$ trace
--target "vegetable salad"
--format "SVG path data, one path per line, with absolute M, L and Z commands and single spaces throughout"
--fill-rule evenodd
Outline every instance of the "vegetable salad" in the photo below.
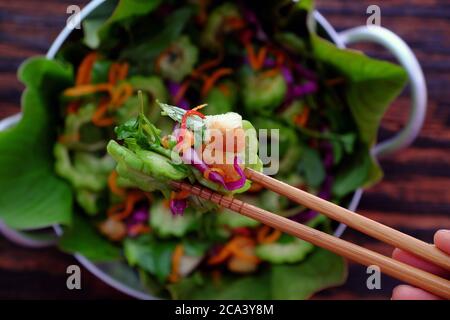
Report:
M 188 194 L 170 190 L 169 180 L 186 180 L 238 198 L 294 220 L 328 232 L 333 231 L 330 221 L 322 215 L 295 204 L 246 180 L 243 171 L 246 166 L 261 172 L 264 164 L 250 145 L 258 145 L 258 129 L 278 129 L 280 135 L 264 137 L 279 147 L 276 178 L 344 206 L 356 189 L 375 184 L 383 174 L 370 153 L 380 121 L 388 105 L 402 90 L 406 81 L 406 72 L 396 65 L 367 57 L 356 51 L 339 49 L 325 39 L 321 30 L 312 20 L 313 1 L 211 1 L 109 0 L 83 21 L 82 31 L 74 32 L 53 60 L 38 57 L 27 60 L 19 70 L 19 78 L 27 86 L 22 98 L 23 116 L 19 125 L 0 134 L 0 219 L 10 226 L 22 230 L 62 224 L 65 231 L 58 244 L 62 251 L 79 253 L 94 261 L 125 261 L 136 270 L 142 282 L 152 294 L 162 298 L 185 299 L 304 299 L 322 289 L 344 283 L 346 276 L 346 262 L 336 255 Z M 237 144 L 220 152 L 232 161 L 216 162 L 203 152 L 200 160 L 198 150 L 204 150 L 215 142 L 197 127 L 232 131 Z

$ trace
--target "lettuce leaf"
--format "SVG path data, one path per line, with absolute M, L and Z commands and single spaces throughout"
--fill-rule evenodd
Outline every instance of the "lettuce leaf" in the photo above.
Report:
M 52 150 L 55 139 L 55 123 L 59 105 L 58 98 L 61 91 L 73 83 L 73 72 L 70 66 L 40 57 L 28 59 L 21 67 L 18 73 L 19 79 L 27 86 L 22 96 L 23 117 L 18 125 L 0 133 L 0 218 L 9 226 L 18 229 L 31 229 L 49 226 L 53 224 L 70 224 L 72 213 L 72 195 L 69 185 L 55 174 L 53 167 L 54 161 L 52 154 Z
M 376 139 L 378 128 L 385 111 L 391 102 L 400 94 L 406 83 L 407 79 L 406 71 L 400 66 L 384 61 L 372 59 L 361 53 L 353 50 L 343 50 L 338 48 L 333 44 L 315 35 L 311 39 L 314 55 L 317 61 L 321 62 L 328 66 L 345 78 L 345 90 L 343 90 L 360 135 L 360 139 L 369 146 L 373 145 Z
M 286 264 L 276 265 L 272 265 L 271 276 L 272 294 L 271 299 L 307 299 L 320 290 L 333 286 L 344 284 L 347 276 L 347 267 L 344 259 L 324 249 L 318 248 L 305 261 L 297 265 L 290 265 Z
M 132 266 L 137 266 L 153 275 L 162 283 L 167 279 L 171 271 L 172 255 L 175 249 L 176 243 L 168 240 L 164 241 L 155 239 L 151 236 L 141 236 L 140 238 L 134 239 L 129 238 L 124 241 L 124 252 L 128 262 Z

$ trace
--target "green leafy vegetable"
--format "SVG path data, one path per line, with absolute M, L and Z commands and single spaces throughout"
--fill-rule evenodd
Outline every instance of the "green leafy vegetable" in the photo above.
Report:
M 272 299 L 306 299 L 316 292 L 328 287 L 340 285 L 345 282 L 347 274 L 346 265 L 344 259 L 324 249 L 317 248 L 305 261 L 297 265 L 273 265 L 271 274 L 272 294 Z
M 151 209 L 150 220 L 150 224 L 152 228 L 161 238 L 165 238 L 173 236 L 182 238 L 181 237 L 185 236 L 188 232 L 195 230 L 199 225 L 199 217 L 194 213 L 192 208 L 188 208 L 183 215 L 174 216 L 161 200 L 160 201 L 152 205 Z
M 0 132 L 0 187 L 2 191 L 0 195 L 0 218 L 11 227 L 19 229 L 46 227 L 56 223 L 70 224 L 72 217 L 72 195 L 69 185 L 54 173 L 52 150 L 55 137 L 55 127 L 59 93 L 65 88 L 71 85 L 73 80 L 72 68 L 59 62 L 52 61 L 40 57 L 30 59 L 21 66 L 18 74 L 20 79 L 27 87 L 22 97 L 23 115 L 22 119 L 18 125 L 8 130 Z
M 64 251 L 70 253 L 78 253 L 94 261 L 110 261 L 119 259 L 121 256 L 119 248 L 113 245 L 109 241 L 98 234 L 91 222 L 79 215 L 74 215 L 72 227 L 64 228 L 64 232 L 58 244 L 59 248 Z
M 325 177 L 325 170 L 319 154 L 317 150 L 310 148 L 306 146 L 303 146 L 302 153 L 299 165 L 299 170 L 304 176 L 308 184 L 313 187 L 318 187 L 324 181 Z
M 312 41 L 313 51 L 316 59 L 326 64 L 332 68 L 346 79 L 346 89 L 344 90 L 347 101 L 358 128 L 361 140 L 370 146 L 374 143 L 380 121 L 386 109 L 392 101 L 403 89 L 407 80 L 407 75 L 404 69 L 399 66 L 383 61 L 372 59 L 360 53 L 350 50 L 341 50 L 331 43 L 317 36 L 312 36 Z
M 154 275 L 160 282 L 164 282 L 170 273 L 171 271 L 171 260 L 173 252 L 175 248 L 175 243 L 171 241 L 167 241 L 157 240 L 149 236 L 142 236 L 136 239 L 126 239 L 124 243 L 124 252 L 128 262 L 132 266 L 137 266 Z

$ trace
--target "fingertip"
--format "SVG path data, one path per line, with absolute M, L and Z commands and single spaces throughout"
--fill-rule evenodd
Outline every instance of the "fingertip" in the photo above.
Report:
M 403 251 L 402 250 L 398 248 L 394 248 L 393 252 L 392 253 L 392 258 L 397 259 L 395 260 L 400 260 L 399 257 L 400 259 L 403 253 Z
M 434 236 L 434 242 L 436 247 L 450 255 L 450 230 L 447 230 L 443 229 L 437 231 Z
M 430 293 L 418 288 L 412 287 L 408 285 L 399 285 L 393 289 L 391 300 L 438 300 L 442 299 Z

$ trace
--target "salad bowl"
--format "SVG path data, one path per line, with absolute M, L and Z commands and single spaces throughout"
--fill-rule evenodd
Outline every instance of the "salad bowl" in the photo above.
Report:
M 423 73 L 417 60 L 409 47 L 396 35 L 383 27 L 375 26 L 361 26 L 338 33 L 333 27 L 318 11 L 314 11 L 312 15 L 320 33 L 331 41 L 339 48 L 344 48 L 348 45 L 359 42 L 370 42 L 379 44 L 389 50 L 406 71 L 409 79 L 411 103 L 409 118 L 403 129 L 387 141 L 383 141 L 374 146 L 370 153 L 376 157 L 392 154 L 412 143 L 420 130 L 423 123 L 426 110 L 427 93 Z M 140 299 L 157 299 L 148 289 L 142 285 L 136 272 L 124 262 L 94 262 L 79 254 L 75 254 L 76 259 L 88 270 L 101 280 L 120 291 L 130 296 Z M 54 225 L 52 230 L 47 230 L 20 232 L 10 228 L 0 221 L 0 231 L 6 238 L 20 245 L 37 248 L 54 245 L 56 237 L 63 235 L 63 229 L 58 225 Z M 51 46 L 46 55 L 47 59 L 53 59 L 72 32 L 72 28 L 68 25 L 61 32 Z M 79 13 L 78 17 L 81 22 L 108 0 L 93 0 Z M 0 122 L 0 131 L 13 126 L 20 120 L 21 115 L 17 114 Z M 348 205 L 349 210 L 355 211 L 363 193 L 361 188 L 354 192 Z M 334 231 L 334 235 L 340 237 L 347 227 L 343 224 L 339 224 Z

